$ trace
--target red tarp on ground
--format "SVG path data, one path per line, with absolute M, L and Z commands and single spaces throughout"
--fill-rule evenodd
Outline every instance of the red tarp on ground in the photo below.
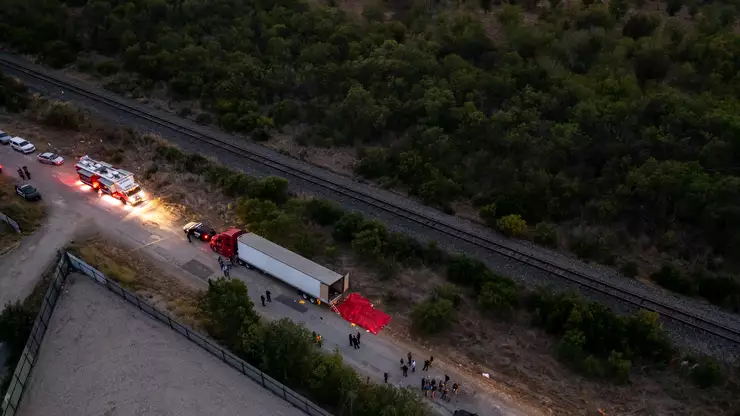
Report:
M 381 311 L 374 308 L 369 300 L 356 293 L 351 293 L 346 298 L 337 308 L 344 319 L 361 327 L 369 331 L 375 335 L 385 326 L 389 323 L 391 317 Z

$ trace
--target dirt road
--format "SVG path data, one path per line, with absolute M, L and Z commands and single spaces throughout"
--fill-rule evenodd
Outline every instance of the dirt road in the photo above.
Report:
M 138 207 L 128 207 L 107 196 L 100 197 L 78 181 L 71 159 L 59 167 L 38 164 L 34 155 L 22 155 L 3 145 L 0 149 L 0 164 L 11 167 L 25 165 L 29 167 L 33 178 L 30 182 L 38 188 L 51 211 L 49 221 L 36 235 L 29 237 L 14 251 L 0 258 L 0 269 L 11 271 L 0 276 L 0 298 L 4 302 L 22 298 L 29 293 L 44 268 L 54 259 L 55 252 L 81 232 L 99 232 L 131 248 L 131 261 L 148 257 L 163 265 L 162 270 L 179 272 L 179 277 L 191 284 L 205 286 L 205 281 L 220 274 L 216 255 L 204 244 L 187 242 L 179 227 L 187 220 L 171 217 L 155 200 Z M 299 304 L 296 291 L 275 280 L 242 268 L 232 270 L 231 277 L 243 280 L 248 286 L 257 310 L 270 319 L 286 317 L 305 324 L 309 329 L 323 335 L 325 350 L 339 349 L 348 363 L 372 379 L 381 382 L 386 371 L 390 376 L 389 382 L 399 386 L 409 386 L 420 391 L 421 367 L 425 357 L 412 346 L 408 346 L 386 336 L 363 333 L 360 350 L 351 349 L 348 344 L 348 334 L 358 330 L 327 308 Z M 434 366 L 426 375 L 442 380 L 446 373 L 453 382 L 462 382 L 461 393 L 450 402 L 435 401 L 432 405 L 442 414 L 450 414 L 458 408 L 476 412 L 482 416 L 540 414 L 505 398 L 478 391 L 473 387 L 476 383 L 444 361 L 443 357 L 435 357 Z M 410 351 L 417 361 L 417 372 L 402 378 L 398 361 Z M 273 302 L 263 308 L 258 297 L 268 289 L 272 292 Z

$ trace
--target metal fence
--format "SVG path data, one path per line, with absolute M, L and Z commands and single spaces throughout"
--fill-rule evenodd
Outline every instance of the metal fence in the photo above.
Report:
M 216 342 L 186 326 L 178 322 L 123 287 L 80 259 L 66 252 L 70 267 L 92 278 L 99 283 L 105 286 L 112 292 L 124 299 L 152 317 L 160 321 L 238 371 L 254 380 L 264 387 L 285 400 L 297 408 L 312 416 L 333 416 L 328 412 L 258 369 L 254 367 L 217 344 Z
M 18 223 L 11 218 L 1 212 L 0 213 L 0 221 L 3 221 L 9 224 L 17 233 L 21 233 L 21 230 Z
M 53 278 L 43 299 L 40 311 L 37 316 L 19 361 L 12 376 L 11 381 L 0 408 L 0 416 L 15 416 L 31 370 L 36 362 L 41 344 L 48 327 L 51 316 L 61 293 L 62 287 L 69 272 L 69 263 L 66 255 L 60 254 L 59 261 L 55 263 Z

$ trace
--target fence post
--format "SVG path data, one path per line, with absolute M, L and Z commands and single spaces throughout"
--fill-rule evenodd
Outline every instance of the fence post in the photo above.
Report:
M 141 310 L 142 310 L 138 296 L 136 297 L 137 307 Z
M 242 363 L 241 361 L 241 368 L 244 375 L 246 375 L 246 371 L 244 365 L 243 361 Z
M 260 372 L 261 380 L 263 388 L 264 387 L 266 387 L 264 378 L 264 374 L 261 370 Z
M 226 361 L 225 356 L 225 352 L 223 348 L 221 348 L 222 355 L 222 359 L 225 363 Z
M 167 315 L 168 322 L 172 330 L 173 328 L 174 330 L 171 318 L 168 316 Z
M 282 387 L 284 399 L 285 400 L 287 401 L 287 396 L 284 384 Z

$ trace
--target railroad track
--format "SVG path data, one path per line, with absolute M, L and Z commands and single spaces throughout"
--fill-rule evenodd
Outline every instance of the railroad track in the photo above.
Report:
M 250 150 L 194 130 L 123 102 L 103 96 L 93 91 L 48 75 L 28 66 L 0 57 L 0 65 L 71 92 L 85 97 L 98 103 L 135 116 L 192 138 L 238 155 L 254 163 L 267 166 L 279 172 L 288 179 L 296 178 L 344 197 L 356 200 L 368 205 L 474 245 L 600 294 L 614 298 L 634 306 L 656 312 L 663 317 L 740 345 L 740 331 L 684 311 L 662 302 L 623 289 L 604 281 L 596 279 L 583 273 L 567 269 L 518 250 L 506 246 L 483 236 L 448 225 L 408 209 L 395 205 L 363 192 L 330 181 L 306 171 L 269 158 Z

